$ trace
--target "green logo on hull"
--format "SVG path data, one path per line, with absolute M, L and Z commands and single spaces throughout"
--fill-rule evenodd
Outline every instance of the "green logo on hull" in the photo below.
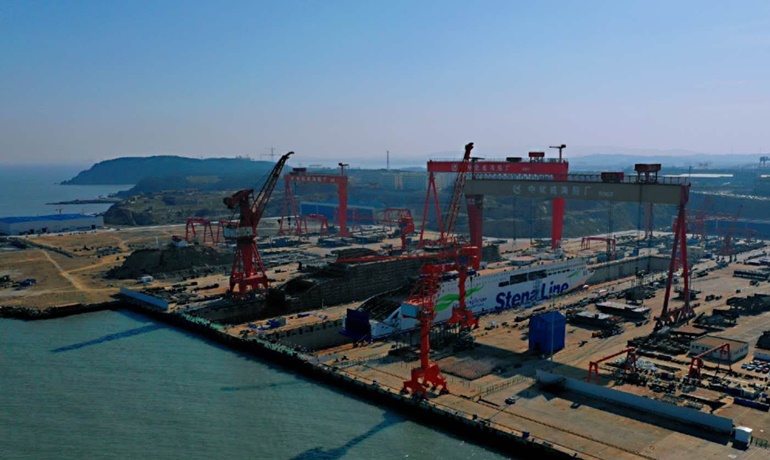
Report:
M 436 311 L 440 311 L 444 310 L 450 306 L 453 302 L 459 301 L 459 294 L 447 294 L 437 299 L 435 307 L 434 307 Z M 465 297 L 467 298 L 471 295 L 481 290 L 483 288 L 479 285 L 478 287 L 472 288 L 466 291 Z

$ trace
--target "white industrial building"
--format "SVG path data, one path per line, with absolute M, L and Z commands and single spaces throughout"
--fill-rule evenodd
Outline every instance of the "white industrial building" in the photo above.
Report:
M 103 217 L 99 215 L 73 214 L 56 214 L 43 216 L 7 217 L 0 218 L 0 234 L 12 235 L 49 233 L 90 230 L 103 227 L 104 225 Z
M 749 345 L 747 342 L 709 335 L 693 340 L 690 345 L 690 355 L 697 355 L 720 346 L 727 342 L 730 346 L 730 351 L 729 362 L 735 362 L 740 360 L 748 355 Z M 726 354 L 718 350 L 709 354 L 707 357 L 714 360 L 728 361 Z

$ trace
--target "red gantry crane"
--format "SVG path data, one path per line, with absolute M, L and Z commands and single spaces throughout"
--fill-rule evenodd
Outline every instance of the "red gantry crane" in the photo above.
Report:
M 240 216 L 239 221 L 232 221 L 224 228 L 224 235 L 226 239 L 235 241 L 235 254 L 230 279 L 230 284 L 229 292 L 238 297 L 242 297 L 259 289 L 268 289 L 268 281 L 263 264 L 258 252 L 256 241 L 258 225 L 264 213 L 272 193 L 279 178 L 284 165 L 293 152 L 289 152 L 281 157 L 274 167 L 259 193 L 255 197 L 253 188 L 241 190 L 223 200 L 228 209 L 234 210 L 238 209 Z
M 601 358 L 595 361 L 590 361 L 586 380 L 589 384 L 592 380 L 593 376 L 597 384 L 599 380 L 599 364 L 603 362 L 621 355 L 626 354 L 624 365 L 626 372 L 632 374 L 637 372 L 637 361 L 636 348 L 632 347 L 629 347 L 618 352 Z
M 212 244 L 218 244 L 218 236 L 214 236 L 212 224 L 210 220 L 203 218 L 197 218 L 193 217 L 186 220 L 186 224 L 185 241 L 190 243 L 197 238 L 196 225 L 203 226 L 202 234 L 203 238 L 202 244 L 206 244 L 210 240 Z
M 438 261 L 424 264 L 420 271 L 420 277 L 406 303 L 414 306 L 415 317 L 418 321 L 420 330 L 420 366 L 411 370 L 411 378 L 403 383 L 403 391 L 422 397 L 426 396 L 428 387 L 439 389 L 443 392 L 448 391 L 446 380 L 441 374 L 439 365 L 430 361 L 430 334 L 435 316 L 435 300 L 443 275 L 450 270 L 457 270 L 459 275 L 459 306 L 453 310 L 452 322 L 471 327 L 476 323 L 471 312 L 465 308 L 465 281 L 467 274 L 466 256 L 470 253 L 475 255 L 477 249 L 469 246 L 460 251 L 454 231 L 463 195 L 463 190 L 474 144 L 470 143 L 465 146 L 464 158 L 459 165 L 451 199 L 448 205 L 440 238 L 437 244 L 440 252 L 436 257 Z M 470 261 L 477 269 L 480 260 L 476 257 L 469 257 Z
M 711 355 L 719 351 L 719 355 L 717 359 L 717 371 L 718 373 L 723 356 L 726 356 L 728 369 L 732 371 L 731 365 L 732 357 L 730 343 L 725 342 L 696 356 L 692 357 L 688 375 L 694 378 L 701 378 L 702 376 L 703 358 Z
M 559 155 L 558 159 L 545 158 L 545 152 L 529 152 L 528 162 L 520 157 L 509 157 L 503 160 L 491 160 L 477 159 L 470 164 L 465 166 L 467 172 L 471 172 L 477 179 L 490 178 L 507 178 L 549 176 L 556 180 L 565 177 L 568 173 L 569 165 L 567 161 L 563 159 L 562 151 L 567 145 L 563 145 L 551 147 L 559 149 Z M 442 222 L 440 212 L 437 187 L 435 177 L 435 173 L 459 173 L 462 167 L 462 161 L 452 160 L 430 160 L 427 164 L 429 178 L 427 191 L 423 209 L 419 247 L 433 243 L 425 239 L 425 233 L 429 211 L 432 202 L 436 215 L 438 228 L 441 233 L 445 232 L 446 222 Z M 475 194 L 466 196 L 471 244 L 481 250 L 482 244 L 483 202 L 484 195 Z M 559 247 L 562 235 L 565 201 L 564 197 L 555 197 L 553 201 L 553 207 L 551 239 L 552 248 Z
M 339 163 L 340 171 L 340 175 L 313 173 L 309 173 L 305 167 L 292 168 L 292 171 L 284 176 L 285 186 L 285 192 L 282 216 L 279 233 L 284 234 L 292 226 L 287 223 L 289 217 L 294 217 L 295 227 L 295 233 L 301 234 L 299 215 L 291 184 L 296 183 L 327 184 L 335 184 L 337 187 L 339 204 L 338 213 L 338 236 L 343 237 L 347 237 L 351 235 L 347 227 L 348 207 L 348 178 L 345 174 L 346 163 Z M 284 222 L 287 222 L 286 228 L 284 228 Z

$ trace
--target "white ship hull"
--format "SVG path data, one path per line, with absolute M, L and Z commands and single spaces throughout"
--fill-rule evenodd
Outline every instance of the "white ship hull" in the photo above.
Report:
M 516 308 L 525 308 L 582 287 L 592 274 L 583 259 L 576 258 L 520 268 L 508 267 L 504 268 L 484 269 L 469 275 L 466 281 L 466 305 L 477 316 L 492 312 Z M 404 302 L 393 313 L 381 321 L 371 320 L 371 337 L 375 339 L 417 327 L 416 306 Z M 458 305 L 458 283 L 456 275 L 449 274 L 441 284 L 435 300 L 436 316 L 434 322 L 439 324 L 451 318 L 452 309 Z

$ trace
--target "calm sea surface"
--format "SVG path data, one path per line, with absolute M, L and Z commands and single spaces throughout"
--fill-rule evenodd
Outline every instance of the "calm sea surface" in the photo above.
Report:
M 60 319 L 31 322 L 0 320 L 0 459 L 136 459 L 141 458 L 264 459 L 503 459 L 499 454 L 406 419 L 399 414 L 281 370 L 249 356 L 240 354 L 138 315 L 125 312 L 99 312 Z M 113 187 L 67 187 L 54 185 L 78 172 L 28 171 L 28 175 L 10 173 L 4 168 L 0 174 L 0 216 L 45 214 L 45 201 L 93 197 L 121 189 Z M 28 192 L 9 185 L 8 177 Z
M 109 208 L 110 204 L 51 205 L 45 203 L 68 201 L 78 199 L 93 199 L 116 192 L 129 189 L 132 185 L 84 186 L 70 186 L 58 185 L 62 181 L 74 177 L 82 168 L 75 166 L 16 166 L 0 165 L 0 217 L 17 216 L 34 216 L 55 214 L 59 213 L 58 208 L 63 213 L 93 213 L 104 212 Z

